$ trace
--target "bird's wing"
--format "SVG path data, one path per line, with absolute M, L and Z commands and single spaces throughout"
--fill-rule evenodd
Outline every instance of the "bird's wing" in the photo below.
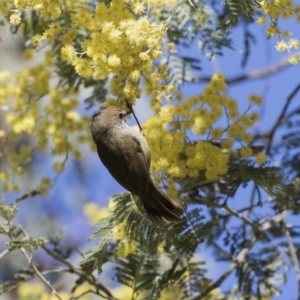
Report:
M 147 193 L 149 184 L 150 176 L 149 172 L 150 164 L 150 155 L 147 143 L 143 136 L 139 138 L 129 132 L 129 134 L 123 134 L 118 136 L 118 145 L 120 145 L 117 150 L 119 152 L 117 157 L 116 155 L 113 163 L 111 160 L 107 161 L 103 160 L 100 149 L 98 151 L 100 157 L 103 163 L 107 168 L 108 170 L 118 183 L 131 192 L 139 196 L 143 196 Z

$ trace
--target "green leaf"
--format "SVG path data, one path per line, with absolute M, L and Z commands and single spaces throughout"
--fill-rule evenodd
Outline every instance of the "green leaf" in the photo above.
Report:
M 15 205 L 10 204 L 8 205 L 4 205 L 1 201 L 0 204 L 0 216 L 2 216 L 5 220 L 10 221 L 13 219 L 18 211 L 18 210 Z

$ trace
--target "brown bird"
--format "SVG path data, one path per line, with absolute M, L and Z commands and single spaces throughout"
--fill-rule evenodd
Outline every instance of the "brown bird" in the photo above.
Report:
M 98 155 L 104 165 L 117 182 L 129 191 L 140 197 L 143 206 L 150 220 L 158 224 L 164 224 L 170 221 L 178 220 L 183 213 L 183 207 L 171 199 L 165 194 L 157 188 L 149 172 L 151 159 L 148 145 L 146 140 L 142 133 L 135 130 L 127 125 L 124 118 L 131 113 L 116 106 L 111 106 L 101 109 L 92 117 L 91 130 L 92 136 L 97 148 Z

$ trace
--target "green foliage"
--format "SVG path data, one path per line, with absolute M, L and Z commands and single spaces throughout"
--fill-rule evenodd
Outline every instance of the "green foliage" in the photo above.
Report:
M 33 251 L 45 245 L 49 240 L 50 239 L 42 238 L 35 239 L 31 237 L 29 237 L 28 240 L 24 240 L 20 241 L 21 240 L 15 240 L 8 242 L 7 247 L 8 245 L 8 250 L 10 251 L 23 248 L 28 250 Z
M 199 285 L 196 279 L 204 276 L 205 269 L 201 263 L 190 261 L 196 251 L 198 246 L 203 240 L 202 225 L 204 218 L 201 214 L 201 210 L 197 208 L 187 212 L 185 217 L 178 223 L 170 224 L 165 227 L 158 226 L 153 224 L 135 208 L 136 206 L 130 194 L 126 193 L 113 196 L 116 206 L 111 216 L 102 220 L 97 224 L 101 228 L 93 234 L 92 239 L 100 239 L 100 241 L 95 249 L 90 250 L 87 254 L 87 258 L 81 263 L 84 265 L 93 262 L 93 268 L 97 268 L 101 271 L 101 266 L 105 263 L 110 262 L 115 265 L 115 274 L 114 279 L 119 283 L 132 287 L 137 294 L 141 293 L 146 290 L 149 298 L 154 300 L 161 290 L 172 283 L 184 290 L 186 295 L 199 291 Z M 137 250 L 133 253 L 129 254 L 127 258 L 119 258 L 115 250 L 121 241 L 112 239 L 112 228 L 117 224 L 126 221 L 126 225 L 124 231 L 131 243 L 134 242 L 138 244 Z M 165 253 L 174 264 L 169 268 L 161 273 L 159 270 L 159 256 L 156 251 L 160 244 L 163 244 Z M 189 281 L 194 276 L 195 280 Z M 185 273 L 189 272 L 190 277 Z
M 4 218 L 5 220 L 10 221 L 14 218 L 18 210 L 17 209 L 14 205 L 4 205 L 4 204 L 0 202 L 0 216 Z
M 20 270 L 12 276 L 13 277 L 3 283 L 0 284 L 0 295 L 1 295 L 7 292 L 16 288 L 23 282 L 25 282 L 34 277 L 35 273 L 32 269 L 28 268 L 29 269 L 24 269 Z
M 101 239 L 96 248 L 87 253 L 87 257 L 83 263 L 93 261 L 93 268 L 101 269 L 104 263 L 109 262 L 115 264 L 115 274 L 114 279 L 119 283 L 132 287 L 137 294 L 147 294 L 147 299 L 156 299 L 163 289 L 171 284 L 180 288 L 186 297 L 196 295 L 200 297 L 210 287 L 202 287 L 198 282 L 210 282 L 204 273 L 209 266 L 204 262 L 196 261 L 194 256 L 203 241 L 214 250 L 217 259 L 236 264 L 236 274 L 239 284 L 239 288 L 235 293 L 240 297 L 246 297 L 250 294 L 259 297 L 263 294 L 271 295 L 278 291 L 279 287 L 285 280 L 285 269 L 287 242 L 279 246 L 274 245 L 274 231 L 279 239 L 284 235 L 284 231 L 280 232 L 277 223 L 263 223 L 257 218 L 244 218 L 243 210 L 255 215 L 255 211 L 271 204 L 282 207 L 284 199 L 295 199 L 297 196 L 291 187 L 282 183 L 282 179 L 278 175 L 278 169 L 273 167 L 258 167 L 250 160 L 232 161 L 228 174 L 216 181 L 199 185 L 196 178 L 194 188 L 189 190 L 186 185 L 182 191 L 182 201 L 188 203 L 185 215 L 179 222 L 167 225 L 163 227 L 152 224 L 135 207 L 140 205 L 138 199 L 133 200 L 132 196 L 127 193 L 113 196 L 116 206 L 108 218 L 101 220 L 97 225 L 101 227 L 91 238 Z M 118 257 L 116 250 L 120 241 L 112 240 L 112 230 L 115 225 L 126 220 L 125 232 L 129 240 L 139 245 L 136 251 L 125 258 Z M 254 184 L 254 191 L 257 195 L 257 203 L 252 202 L 252 207 L 244 203 L 246 208 L 239 211 L 234 210 L 228 203 L 240 187 L 244 187 L 252 181 Z M 156 250 L 162 241 L 164 245 L 164 253 L 172 262 L 169 268 L 160 272 L 158 257 Z M 272 200 L 265 202 L 261 201 L 263 190 L 272 196 Z M 257 250 L 252 249 L 255 240 L 259 240 L 262 245 Z M 249 252 L 244 259 L 234 259 L 245 252 Z M 236 219 L 239 226 L 230 226 L 232 219 Z M 285 201 L 284 206 L 289 204 Z
M 197 70 L 201 70 L 201 67 L 199 66 L 200 60 L 194 58 L 186 57 L 182 57 L 178 56 L 175 54 L 170 53 L 167 57 L 161 60 L 160 63 L 162 65 L 166 64 L 168 67 L 170 76 L 170 84 L 177 86 L 181 85 L 185 82 L 191 82 L 193 81 L 195 76 L 194 76 L 193 72 Z
M 225 16 L 222 21 L 222 29 L 227 33 L 237 24 L 239 17 L 243 16 L 243 17 L 249 19 L 247 20 L 251 20 L 256 8 L 259 7 L 259 1 L 255 0 L 246 1 L 232 0 L 224 0 L 222 4 L 225 4 L 225 10 L 224 14 Z

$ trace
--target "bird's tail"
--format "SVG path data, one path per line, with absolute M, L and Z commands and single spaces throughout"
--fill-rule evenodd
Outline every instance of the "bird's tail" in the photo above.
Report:
M 184 211 L 181 205 L 176 202 L 172 200 L 165 194 L 157 188 L 152 180 L 149 183 L 148 191 L 146 195 L 140 197 L 145 210 L 150 220 L 157 224 L 161 225 L 173 221 L 179 220 Z

